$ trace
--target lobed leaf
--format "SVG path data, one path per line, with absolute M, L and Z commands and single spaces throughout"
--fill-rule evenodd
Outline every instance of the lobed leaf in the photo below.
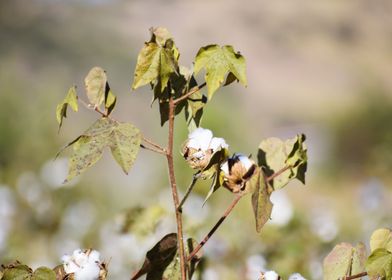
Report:
M 265 224 L 270 218 L 272 211 L 273 205 L 270 199 L 270 194 L 268 190 L 268 184 L 264 173 L 259 166 L 257 170 L 249 182 L 252 192 L 252 204 L 255 217 L 256 225 L 256 232 L 260 232 L 262 228 Z
M 67 94 L 63 101 L 59 104 L 57 105 L 56 110 L 56 117 L 57 121 L 59 124 L 59 129 L 60 129 L 62 125 L 63 119 L 67 117 L 67 111 L 68 105 L 71 107 L 74 112 L 78 112 L 78 104 L 77 99 L 78 99 L 75 86 L 74 86 L 69 89 Z
M 260 166 L 264 167 L 267 176 L 272 175 L 287 167 L 289 168 L 274 178 L 271 184 L 274 189 L 279 189 L 284 187 L 287 183 L 293 179 L 297 179 L 304 183 L 305 183 L 305 175 L 307 168 L 307 149 L 304 143 L 305 139 L 306 139 L 304 134 L 300 134 L 294 138 L 284 141 L 278 138 L 269 138 L 261 142 L 259 146 L 258 157 L 258 161 Z
M 80 136 L 69 144 L 68 146 L 73 146 L 73 153 L 70 158 L 68 175 L 66 181 L 70 180 L 76 176 L 82 173 L 97 162 L 102 156 L 103 151 L 106 147 L 110 148 L 114 158 L 126 174 L 128 172 L 136 158 L 136 156 L 139 150 L 142 136 L 139 130 L 130 123 L 122 123 L 106 118 L 102 118 L 97 121 Z
M 172 73 L 177 73 L 179 53 L 174 44 L 170 34 L 165 28 L 157 28 L 152 30 L 152 37 L 150 41 L 145 43 L 145 45 L 139 53 L 134 75 L 134 80 L 132 86 L 132 90 L 150 83 L 160 83 L 160 90 L 163 91 L 166 87 Z
M 369 276 L 373 279 L 381 279 L 390 280 L 392 279 L 392 253 L 388 251 L 384 248 L 378 248 L 373 251 L 369 257 L 366 262 L 366 270 Z
M 93 67 L 89 72 L 86 77 L 84 81 L 85 82 L 86 92 L 89 102 L 95 106 L 96 107 L 100 106 L 104 101 L 105 97 L 105 94 L 108 86 L 107 83 L 107 76 L 105 71 L 100 67 Z
M 246 65 L 245 58 L 240 54 L 235 52 L 232 46 L 228 46 L 228 45 L 221 47 L 217 45 L 209 45 L 201 48 L 198 52 L 195 59 L 194 70 L 196 74 L 203 68 L 206 70 L 205 78 L 207 85 L 209 100 L 221 85 L 222 86 L 225 80 L 225 76 L 228 75 L 226 84 L 229 84 L 234 81 L 233 76 L 245 86 L 247 86 L 246 69 Z

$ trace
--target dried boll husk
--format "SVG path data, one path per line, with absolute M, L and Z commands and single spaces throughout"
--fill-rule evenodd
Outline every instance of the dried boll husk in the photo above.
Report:
M 239 154 L 235 154 L 226 161 L 221 167 L 224 174 L 223 182 L 223 186 L 230 191 L 234 193 L 238 193 L 247 191 L 247 183 L 257 171 L 257 165 L 251 160 L 245 156 Z M 245 165 L 243 158 L 248 159 Z
M 183 156 L 192 169 L 202 170 L 207 166 L 210 161 L 213 154 L 212 148 L 205 151 L 199 150 L 192 148 L 188 147 L 186 143 L 183 148 L 182 153 Z

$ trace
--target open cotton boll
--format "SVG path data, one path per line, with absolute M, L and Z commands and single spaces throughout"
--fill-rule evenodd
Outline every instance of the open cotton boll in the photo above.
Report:
M 264 279 L 267 280 L 279 280 L 280 277 L 279 276 L 275 271 L 266 271 L 268 272 L 264 272 Z
M 75 278 L 75 280 L 96 280 L 99 278 L 100 268 L 98 264 L 94 262 L 89 262 L 82 268 L 75 272 L 74 276 Z
M 95 250 L 91 250 L 82 251 L 81 249 L 77 249 L 70 255 L 64 255 L 61 259 L 63 263 L 64 271 L 68 274 L 74 273 L 74 280 L 98 280 L 101 268 L 100 263 L 100 253 Z
M 222 164 L 220 169 L 223 171 L 225 176 L 228 176 L 229 174 L 229 168 L 227 160 L 226 162 L 225 162 Z
M 289 280 L 306 280 L 306 278 L 304 278 L 301 274 L 297 273 L 293 273 L 295 274 L 290 275 L 288 279 Z
M 208 129 L 201 128 L 197 128 L 191 133 L 190 133 L 188 138 L 189 140 L 187 145 L 189 148 L 200 149 L 204 151 L 205 151 L 209 148 L 211 140 L 212 140 L 213 136 L 212 132 Z
M 238 159 L 243 165 L 247 170 L 253 165 L 253 162 L 249 159 L 250 158 L 242 154 L 236 154 L 235 157 L 236 155 Z
M 226 148 L 227 150 L 228 146 L 228 145 L 224 139 L 222 138 L 213 137 L 211 140 L 210 145 L 209 143 L 209 148 L 212 149 L 213 152 Z

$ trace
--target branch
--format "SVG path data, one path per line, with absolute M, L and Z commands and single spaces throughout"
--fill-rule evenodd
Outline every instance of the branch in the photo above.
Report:
M 192 260 L 199 251 L 207 242 L 231 212 L 236 205 L 242 197 L 244 195 L 236 195 L 235 199 L 232 202 L 226 210 L 222 216 L 215 225 L 210 231 L 204 238 L 196 247 L 190 254 L 187 259 L 188 262 Z
M 190 91 L 174 100 L 174 105 L 176 105 L 180 102 L 186 99 L 192 95 L 197 92 L 205 86 L 206 86 L 206 84 L 205 82 L 199 86 L 193 87 Z
M 177 225 L 178 246 L 180 261 L 181 276 L 181 280 L 187 280 L 187 266 L 185 253 L 183 232 L 181 211 L 178 210 L 179 204 L 179 198 L 176 183 L 174 171 L 173 150 L 173 142 L 174 126 L 175 108 L 175 104 L 172 96 L 170 96 L 169 103 L 169 131 L 167 152 L 166 154 L 168 165 L 169 173 L 169 177 L 171 188 L 174 205 Z
M 367 272 L 362 272 L 354 275 L 348 276 L 343 277 L 343 280 L 349 280 L 358 278 L 363 277 L 367 275 Z
M 142 144 L 140 144 L 140 147 L 147 150 L 157 153 L 164 155 L 166 155 L 167 154 L 165 150 L 161 150 L 154 148 L 146 146 Z
M 289 169 L 293 167 L 290 165 L 287 166 L 276 172 L 270 176 L 266 178 L 267 183 L 268 182 L 272 181 L 272 180 L 280 175 Z
M 151 140 L 143 136 L 143 141 L 144 141 L 153 147 L 165 153 L 166 155 L 166 150 L 158 144 L 155 143 Z
M 78 101 L 80 101 L 87 109 L 96 111 L 97 112 L 103 116 L 104 117 L 110 118 L 108 114 L 104 112 L 101 111 L 97 106 L 93 106 L 82 99 L 78 97 Z
M 178 211 L 182 212 L 182 207 L 192 190 L 196 183 L 199 177 L 199 173 L 197 173 L 193 175 L 192 181 L 188 188 L 186 192 L 177 209 Z

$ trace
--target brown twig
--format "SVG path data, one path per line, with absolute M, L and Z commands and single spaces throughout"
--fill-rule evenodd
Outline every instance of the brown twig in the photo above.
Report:
M 287 166 L 276 172 L 270 176 L 266 178 L 267 183 L 268 182 L 272 181 L 272 180 L 280 175 L 286 171 L 291 168 L 290 164 L 289 166 Z
M 157 144 L 151 140 L 143 136 L 143 141 L 155 148 L 161 151 L 162 153 L 163 151 L 165 155 L 166 154 L 166 150 L 158 144 Z
M 193 88 L 189 91 L 183 95 L 179 97 L 173 101 L 174 103 L 174 105 L 176 105 L 180 102 L 186 99 L 195 93 L 200 90 L 205 86 L 206 86 L 206 83 L 204 83 L 199 86 L 197 86 Z
M 342 280 L 350 280 L 366 276 L 367 274 L 367 272 L 363 272 L 353 275 L 349 276 L 345 276 Z
M 192 260 L 199 251 L 207 242 L 231 212 L 236 205 L 242 197 L 244 195 L 236 195 L 235 199 L 232 202 L 226 210 L 222 216 L 215 225 L 210 231 L 204 238 L 196 247 L 190 254 L 187 259 L 188 262 Z
M 140 144 L 140 147 L 147 150 L 157 153 L 164 155 L 166 155 L 166 151 L 165 150 L 161 150 L 154 148 L 146 146 L 142 144 Z
M 192 191 L 199 177 L 198 174 L 194 174 L 192 180 L 192 181 L 187 190 L 179 205 L 177 209 L 178 211 L 182 211 L 182 207 L 189 195 Z
M 174 130 L 175 105 L 172 95 L 169 100 L 169 131 L 167 152 L 166 154 L 168 165 L 169 173 L 169 177 L 171 188 L 174 205 L 177 225 L 178 247 L 180 260 L 181 278 L 183 280 L 187 280 L 187 265 L 185 253 L 182 222 L 182 218 L 181 211 L 178 210 L 179 203 L 179 199 L 175 177 L 174 170 L 173 152 Z

